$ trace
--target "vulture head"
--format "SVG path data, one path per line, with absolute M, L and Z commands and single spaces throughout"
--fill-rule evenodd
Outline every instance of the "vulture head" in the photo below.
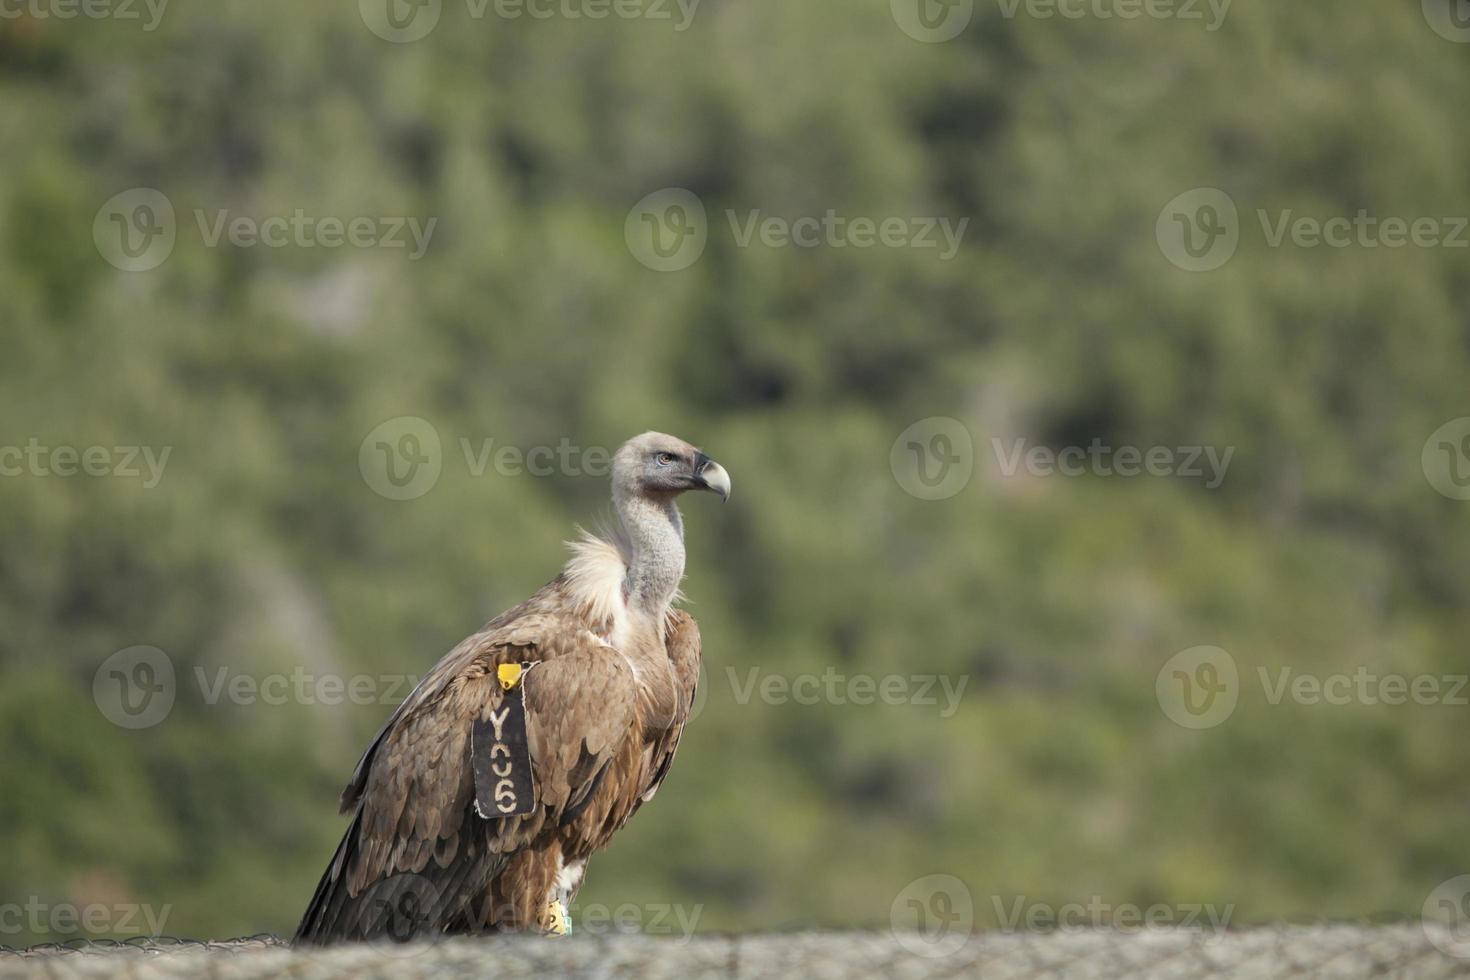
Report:
M 620 447 L 613 457 L 612 480 L 615 496 L 625 498 L 639 496 L 655 498 L 669 498 L 690 490 L 706 490 L 718 494 L 722 500 L 728 499 L 731 488 L 730 476 L 722 466 L 690 444 L 673 436 L 657 432 L 646 432 L 629 440 Z

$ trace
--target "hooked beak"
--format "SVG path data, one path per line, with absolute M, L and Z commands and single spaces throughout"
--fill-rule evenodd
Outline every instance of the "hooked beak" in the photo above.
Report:
M 718 494 L 723 501 L 727 501 L 731 491 L 731 483 L 729 475 L 723 467 L 705 454 L 697 453 L 694 469 L 694 482 L 698 486 Z

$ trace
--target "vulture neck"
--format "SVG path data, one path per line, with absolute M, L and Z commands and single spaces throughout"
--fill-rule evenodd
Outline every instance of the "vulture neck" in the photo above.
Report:
M 632 609 L 653 617 L 663 617 L 673 601 L 684 573 L 685 555 L 682 520 L 672 496 L 659 498 L 636 495 L 617 500 L 616 506 L 631 548 L 625 585 L 628 606 Z

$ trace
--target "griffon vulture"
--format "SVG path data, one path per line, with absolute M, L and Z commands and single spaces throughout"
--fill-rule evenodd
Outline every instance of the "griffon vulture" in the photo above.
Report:
M 341 798 L 341 808 L 352 820 L 310 902 L 294 940 L 300 944 L 510 931 L 567 932 L 567 908 L 581 885 L 588 861 L 657 789 L 668 771 L 693 701 L 701 658 L 699 629 L 691 617 L 673 607 L 685 566 L 683 526 L 675 498 L 687 490 L 709 490 L 727 499 L 731 479 L 718 463 L 682 440 L 652 431 L 629 440 L 612 458 L 612 496 L 618 527 L 603 537 L 584 532 L 563 572 L 527 600 L 494 619 L 447 654 L 397 708 L 366 750 Z

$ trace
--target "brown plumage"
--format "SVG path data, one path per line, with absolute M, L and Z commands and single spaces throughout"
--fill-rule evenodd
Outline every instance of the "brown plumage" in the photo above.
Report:
M 684 567 L 683 526 L 674 498 L 688 489 L 709 489 L 727 498 L 731 484 L 723 468 L 685 442 L 659 433 L 646 433 L 626 443 L 613 458 L 613 499 L 620 526 L 606 538 L 584 534 L 564 572 L 521 604 L 495 618 L 444 657 L 390 717 L 363 755 L 342 797 L 342 810 L 353 818 L 303 917 L 295 942 L 314 943 L 498 931 L 557 931 L 557 918 L 579 889 L 587 861 L 657 789 L 667 773 L 693 702 L 700 664 L 700 631 L 691 616 L 672 608 Z M 535 790 L 531 813 L 498 817 L 488 800 L 478 800 L 473 764 L 475 722 L 490 720 L 510 696 L 497 677 L 498 666 L 528 665 L 519 682 Z

